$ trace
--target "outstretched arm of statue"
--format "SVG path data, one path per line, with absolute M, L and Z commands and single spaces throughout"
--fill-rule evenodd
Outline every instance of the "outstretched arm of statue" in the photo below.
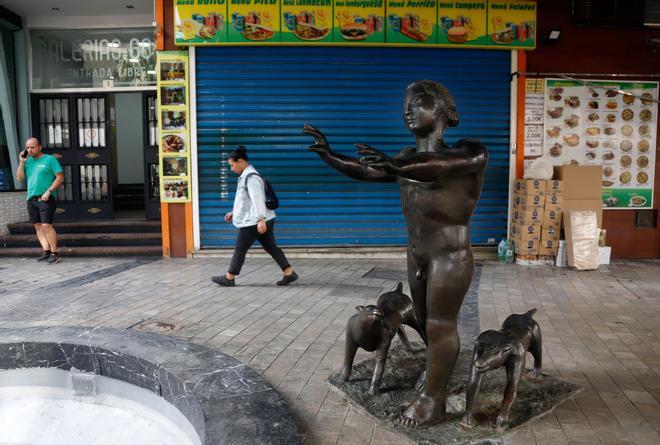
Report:
M 334 151 L 331 149 L 324 134 L 316 128 L 310 125 L 305 125 L 303 129 L 303 133 L 313 136 L 316 140 L 314 145 L 309 146 L 309 150 L 317 153 L 320 158 L 329 165 L 341 173 L 354 179 L 378 182 L 395 182 L 397 177 L 382 169 L 373 168 L 360 162 L 360 160 Z
M 486 148 L 481 143 L 460 141 L 457 145 L 439 152 L 430 152 L 416 153 L 396 158 L 390 162 L 383 161 L 370 164 L 375 168 L 381 168 L 401 177 L 422 182 L 431 182 L 440 178 L 457 175 L 464 175 L 477 172 L 486 167 L 488 155 Z

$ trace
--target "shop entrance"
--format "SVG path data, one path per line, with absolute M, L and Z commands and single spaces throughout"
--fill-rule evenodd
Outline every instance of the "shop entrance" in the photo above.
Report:
M 56 218 L 61 221 L 123 219 L 159 219 L 159 186 L 155 99 L 155 94 L 151 92 L 128 92 L 109 94 L 82 94 L 32 95 L 33 130 L 40 140 L 45 152 L 56 156 L 64 169 L 65 182 L 58 191 L 58 208 Z

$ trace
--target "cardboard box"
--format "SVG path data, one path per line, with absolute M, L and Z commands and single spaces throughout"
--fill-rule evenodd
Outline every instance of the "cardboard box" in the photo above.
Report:
M 538 254 L 540 240 L 536 239 L 529 239 L 527 240 L 514 240 L 514 246 L 515 254 L 523 256 L 536 255 Z
M 549 256 L 553 256 L 557 254 L 559 243 L 559 229 L 556 229 L 552 226 L 543 226 L 541 232 L 541 238 L 539 248 L 539 255 Z
M 594 211 L 571 210 L 565 213 L 565 218 L 564 218 L 567 247 L 567 257 L 569 266 L 575 267 L 579 270 L 592 270 L 598 268 L 598 242 L 599 230 L 597 227 L 596 215 Z
M 603 247 L 599 247 L 598 250 L 598 261 L 599 265 L 609 265 L 610 263 L 611 251 L 611 247 L 609 246 L 605 246 Z
M 579 200 L 569 199 L 565 199 L 562 205 L 563 209 L 563 213 L 565 216 L 567 212 L 571 210 L 592 210 L 596 212 L 598 228 L 602 227 L 602 201 L 600 197 L 596 199 L 587 199 Z M 566 227 L 565 218 L 564 220 L 564 227 Z
M 539 245 L 538 256 L 553 256 L 557 255 L 559 246 L 559 240 L 549 240 L 547 241 L 541 241 Z
M 563 202 L 564 198 L 562 194 L 546 193 L 545 198 L 545 205 L 554 205 L 561 206 Z
M 563 181 L 563 195 L 565 200 L 585 200 L 601 198 L 601 183 L 603 174 L 601 165 L 580 166 L 576 165 L 563 165 L 554 167 L 554 179 Z
M 543 225 L 541 229 L 541 240 L 546 240 L 551 239 L 559 242 L 560 232 L 560 227 L 553 225 Z
M 548 194 L 563 195 L 564 183 L 562 180 L 553 179 L 551 180 L 547 180 L 546 183 L 546 195 Z
M 517 179 L 514 184 L 514 193 L 517 193 L 521 195 L 532 195 L 541 193 L 542 195 L 545 191 L 546 187 L 546 181 L 537 179 Z
M 544 210 L 543 223 L 544 225 L 561 226 L 561 222 L 563 209 L 561 205 L 546 204 Z
M 540 208 L 535 208 L 525 209 L 512 208 L 512 220 L 514 224 L 522 225 L 529 224 L 541 224 L 543 219 L 543 210 Z
M 514 193 L 513 202 L 513 207 L 520 209 L 543 209 L 544 203 L 544 195 L 528 195 L 522 196 Z
M 541 223 L 535 224 L 513 224 L 511 227 L 511 231 L 510 238 L 516 241 L 520 241 L 525 242 L 529 240 L 533 240 L 540 241 L 541 231 Z

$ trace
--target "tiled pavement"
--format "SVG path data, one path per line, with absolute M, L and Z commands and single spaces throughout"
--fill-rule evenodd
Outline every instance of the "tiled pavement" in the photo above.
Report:
M 331 390 L 324 380 L 341 366 L 343 355 L 343 330 L 356 305 L 374 301 L 379 292 L 392 289 L 404 273 L 404 260 L 298 259 L 294 264 L 302 279 L 286 289 L 273 286 L 280 273 L 270 259 L 249 259 L 235 288 L 219 288 L 208 279 L 226 268 L 228 259 L 165 260 L 114 258 L 68 258 L 54 266 L 34 263 L 32 259 L 0 258 L 0 326 L 68 325 L 149 328 L 155 320 L 167 321 L 176 326 L 174 332 L 166 332 L 230 353 L 259 371 L 288 401 L 307 444 L 394 444 L 409 443 L 348 405 L 343 396 Z M 532 421 L 529 425 L 506 436 L 507 444 L 589 444 L 593 443 L 660 444 L 660 261 L 616 263 L 593 272 L 578 272 L 546 266 L 533 268 L 483 263 L 478 289 L 478 308 L 481 329 L 495 328 L 511 313 L 539 307 L 536 317 L 543 329 L 544 371 L 578 384 L 585 388 L 576 398 L 560 405 L 553 413 Z M 361 350 L 358 360 L 368 356 Z

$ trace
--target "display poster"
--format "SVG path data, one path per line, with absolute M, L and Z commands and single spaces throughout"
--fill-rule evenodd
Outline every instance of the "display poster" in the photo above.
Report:
M 577 81 L 553 79 L 546 79 L 544 125 L 543 157 L 548 159 L 553 165 L 571 164 L 586 165 L 603 164 L 603 207 L 608 208 L 652 208 L 658 112 L 658 82 Z
M 536 40 L 536 0 L 492 0 L 470 1 L 416 0 L 175 0 L 175 45 L 267 44 L 278 43 L 308 45 L 356 45 L 365 44 L 381 46 L 394 45 L 515 49 L 534 49 Z
M 400 0 L 387 0 L 386 8 L 387 14 L 386 37 L 387 43 L 413 44 L 433 44 L 437 43 L 436 21 L 437 15 L 437 5 L 436 0 L 422 0 L 418 1 Z
M 168 51 L 157 53 L 157 94 L 159 138 L 160 192 L 160 202 L 190 202 L 191 198 L 190 165 L 190 151 L 189 144 L 190 138 L 189 115 L 189 82 L 188 55 L 187 51 Z
M 280 42 L 280 0 L 228 0 L 228 32 L 227 36 L 228 42 L 241 43 L 267 43 Z
M 524 156 L 541 156 L 543 151 L 544 90 L 544 79 L 526 79 L 525 108 L 525 114 L 524 123 L 525 127 L 524 140 Z
M 334 0 L 334 18 L 333 41 L 351 44 L 374 43 L 385 43 L 385 29 L 384 25 L 385 9 L 385 0 Z
M 203 44 L 227 43 L 227 5 L 226 0 L 210 0 L 206 1 L 184 0 L 175 0 L 176 5 L 174 9 L 175 23 L 175 44 L 180 45 Z
M 332 0 L 282 0 L 281 15 L 281 42 L 310 43 L 332 42 L 333 8 Z

